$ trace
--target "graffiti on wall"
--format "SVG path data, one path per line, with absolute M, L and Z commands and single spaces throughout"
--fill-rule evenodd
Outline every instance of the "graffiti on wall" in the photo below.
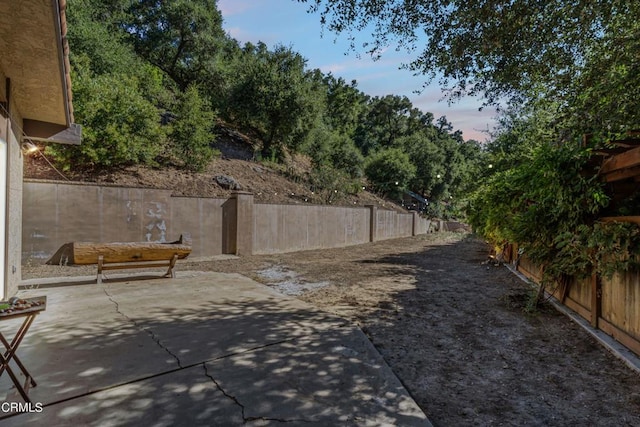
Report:
M 147 242 L 166 242 L 166 234 L 167 228 L 165 218 L 167 211 L 166 203 L 150 201 L 146 205 L 146 210 L 145 214 L 146 218 L 145 227 L 146 232 L 145 237 Z
M 126 219 L 127 223 L 135 223 L 135 222 L 137 215 L 138 208 L 138 204 L 136 201 L 128 200 L 127 199 L 126 208 Z

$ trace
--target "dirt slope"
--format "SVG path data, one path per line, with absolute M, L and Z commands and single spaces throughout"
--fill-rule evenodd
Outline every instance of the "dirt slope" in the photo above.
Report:
M 216 177 L 227 177 L 236 182 L 241 190 L 254 193 L 256 202 L 286 204 L 330 204 L 342 206 L 361 206 L 373 204 L 389 209 L 400 211 L 404 209 L 367 191 L 356 194 L 331 193 L 326 191 L 319 195 L 304 178 L 311 169 L 310 161 L 302 156 L 294 156 L 284 165 L 270 165 L 253 160 L 254 150 L 249 139 L 234 131 L 228 131 L 220 135 L 214 146 L 221 152 L 221 156 L 213 161 L 203 173 L 193 173 L 175 168 L 154 169 L 149 167 L 137 166 L 109 170 L 105 169 L 89 170 L 78 168 L 60 175 L 39 153 L 25 158 L 25 179 L 65 181 L 66 180 L 118 186 L 169 189 L 177 196 L 204 197 L 228 197 L 232 189 L 220 184 Z

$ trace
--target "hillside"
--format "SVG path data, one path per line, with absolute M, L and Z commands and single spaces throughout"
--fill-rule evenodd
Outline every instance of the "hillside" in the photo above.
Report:
M 340 206 L 361 206 L 373 204 L 389 209 L 404 211 L 403 208 L 368 191 L 362 191 L 357 194 L 348 194 L 325 191 L 314 191 L 307 177 L 311 169 L 310 160 L 298 154 L 286 160 L 286 164 L 272 164 L 253 160 L 254 150 L 249 138 L 235 131 L 223 129 L 213 146 L 221 152 L 221 156 L 213 160 L 203 173 L 195 173 L 172 167 L 165 167 L 158 169 L 142 166 L 132 166 L 123 168 L 87 170 L 79 168 L 64 172 L 64 176 L 71 181 L 93 183 L 100 185 L 169 189 L 177 196 L 204 197 L 228 197 L 233 190 L 227 183 L 237 183 L 239 190 L 254 193 L 256 202 L 287 204 L 330 204 Z M 63 177 L 54 170 L 40 154 L 25 157 L 24 179 L 66 181 Z

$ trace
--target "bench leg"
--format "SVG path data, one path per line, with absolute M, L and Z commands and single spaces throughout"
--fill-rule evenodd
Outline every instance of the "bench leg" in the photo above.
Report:
M 174 268 L 178 258 L 178 254 L 174 254 L 172 258 L 169 263 L 169 267 L 167 272 L 164 277 L 168 277 L 175 278 L 175 271 L 174 273 L 173 268 Z

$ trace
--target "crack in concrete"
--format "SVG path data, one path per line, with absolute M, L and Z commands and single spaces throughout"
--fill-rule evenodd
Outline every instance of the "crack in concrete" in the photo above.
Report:
M 139 329 L 147 333 L 155 343 L 172 357 L 176 360 L 179 368 L 183 368 L 182 364 L 178 356 L 171 352 L 169 348 L 164 345 L 160 340 L 154 333 L 153 331 L 148 328 L 143 327 L 134 320 L 121 311 L 118 303 L 103 285 L 103 290 L 111 302 L 115 305 L 116 311 L 120 315 Z
M 313 421 L 302 419 L 285 419 L 265 417 L 247 417 L 245 413 L 246 407 L 234 396 L 225 391 L 215 378 L 209 373 L 206 365 L 207 361 L 201 362 L 187 366 L 183 366 L 178 356 L 171 352 L 150 329 L 144 327 L 121 311 L 119 304 L 103 285 L 103 291 L 108 298 L 114 305 L 117 313 L 136 327 L 146 332 L 158 346 L 164 350 L 175 359 L 180 370 L 192 367 L 198 364 L 202 364 L 204 370 L 205 376 L 209 378 L 215 385 L 218 390 L 227 398 L 233 401 L 241 410 L 241 415 L 243 420 L 243 424 L 248 424 L 257 421 L 268 421 L 284 423 L 309 423 Z M 239 354 L 253 351 L 290 341 L 293 341 L 299 338 L 294 338 L 249 349 L 245 351 L 227 355 L 209 361 L 218 360 Z
M 239 401 L 237 397 L 228 393 L 211 374 L 209 374 L 206 364 L 206 362 L 202 362 L 202 364 L 205 374 L 215 385 L 218 390 L 226 397 L 234 402 L 241 410 L 241 415 L 243 420 L 243 424 L 247 424 L 256 421 L 271 421 L 285 423 L 300 422 L 304 423 L 308 423 L 312 421 L 310 421 L 303 419 L 285 419 L 265 417 L 246 417 L 246 407 Z

